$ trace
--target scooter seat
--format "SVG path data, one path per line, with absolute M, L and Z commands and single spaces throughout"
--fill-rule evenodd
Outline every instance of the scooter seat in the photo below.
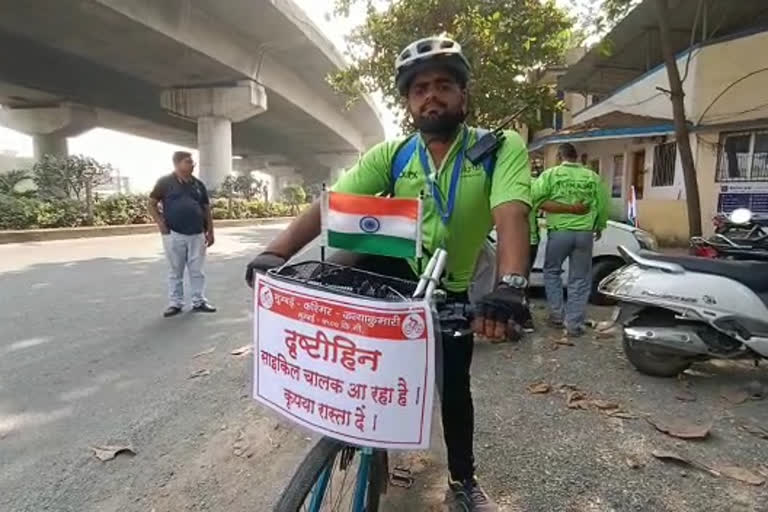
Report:
M 689 256 L 678 256 L 666 255 L 649 251 L 640 251 L 640 255 L 645 258 L 664 262 L 675 263 L 690 271 L 727 277 L 743 284 L 758 294 L 768 294 L 768 262 L 756 261 L 738 261 L 704 258 Z

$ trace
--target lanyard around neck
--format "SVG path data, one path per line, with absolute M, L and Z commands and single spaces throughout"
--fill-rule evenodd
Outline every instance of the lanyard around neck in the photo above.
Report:
M 422 167 L 428 186 L 430 186 L 435 206 L 443 224 L 447 225 L 454 208 L 460 174 L 463 166 L 468 137 L 467 129 L 465 127 L 462 134 L 462 140 L 460 149 L 455 159 L 449 187 L 447 204 L 444 206 L 441 192 L 436 182 L 430 176 L 431 172 L 425 144 L 419 145 L 419 155 Z

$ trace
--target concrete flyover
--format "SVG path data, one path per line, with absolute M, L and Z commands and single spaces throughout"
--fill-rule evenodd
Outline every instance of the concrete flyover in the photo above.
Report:
M 239 167 L 291 169 L 312 183 L 351 163 L 359 153 L 385 136 L 377 108 L 367 96 L 349 110 L 325 80 L 329 74 L 345 66 L 340 53 L 292 0 L 0 0 L 0 54 L 0 123 L 33 136 L 36 156 L 67 153 L 66 140 L 97 125 L 199 149 L 201 177 L 214 188 L 232 171 L 233 153 L 247 160 Z

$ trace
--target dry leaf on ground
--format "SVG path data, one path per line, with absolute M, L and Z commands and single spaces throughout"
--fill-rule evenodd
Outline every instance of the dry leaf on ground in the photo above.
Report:
M 200 352 L 192 356 L 192 358 L 196 358 L 213 353 L 214 352 L 216 347 L 215 346 Z
M 726 477 L 752 485 L 758 486 L 765 483 L 765 478 L 754 473 L 746 469 L 736 466 L 722 465 L 724 466 L 716 466 L 716 470 Z
M 614 411 L 606 411 L 607 415 L 614 418 L 625 419 L 638 419 L 639 417 L 638 415 L 630 412 L 618 409 Z
M 568 408 L 573 409 L 580 409 L 587 410 L 589 407 L 589 403 L 584 392 L 577 390 L 572 390 L 568 392 L 566 402 Z
M 544 394 L 548 393 L 551 389 L 551 387 L 549 383 L 543 381 L 539 382 L 532 383 L 527 386 L 528 391 L 533 394 Z
M 741 389 L 734 389 L 725 389 L 721 391 L 721 396 L 729 402 L 736 405 L 744 403 L 750 396 L 749 392 L 745 390 Z
M 612 338 L 620 334 L 622 332 L 618 327 L 614 326 L 608 328 L 604 330 L 596 330 L 595 335 L 595 339 L 601 339 Z
M 683 439 L 703 439 L 707 437 L 712 427 L 712 423 L 701 425 L 693 424 L 679 419 L 669 421 L 657 418 L 650 417 L 645 419 L 658 430 L 671 436 Z
M 609 400 L 593 399 L 590 403 L 598 409 L 606 411 L 611 410 L 619 409 L 620 405 L 617 403 Z
M 765 477 L 768 477 L 768 466 L 764 465 L 760 464 L 762 465 L 759 465 L 757 470 L 759 474 Z
M 211 371 L 207 369 L 200 369 L 196 371 L 189 375 L 188 379 L 192 379 L 200 377 L 207 376 L 211 374 Z
M 742 430 L 762 439 L 768 439 L 768 429 L 766 429 L 761 426 L 751 422 L 743 421 L 737 426 Z
M 252 350 L 252 345 L 248 344 L 250 345 L 245 345 L 235 349 L 230 352 L 231 355 L 238 356 L 249 354 Z
M 714 476 L 720 476 L 719 472 L 703 463 L 668 450 L 659 449 L 661 450 L 654 450 L 650 453 L 656 458 L 663 461 L 672 462 L 685 465 L 699 469 L 709 473 Z
M 119 454 L 124 453 L 132 455 L 136 455 L 136 452 L 130 444 L 124 445 L 112 445 L 92 446 L 91 449 L 93 451 L 96 458 L 103 462 L 114 459 Z
M 555 345 L 558 346 L 575 346 L 574 342 L 569 338 L 566 336 L 555 340 Z
M 607 320 L 609 321 L 601 321 L 596 324 L 595 329 L 602 332 L 607 331 L 612 328 L 616 326 L 616 325 L 615 321 L 611 320 Z

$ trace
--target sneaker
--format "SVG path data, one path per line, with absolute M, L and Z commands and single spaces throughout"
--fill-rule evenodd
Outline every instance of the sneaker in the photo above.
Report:
M 578 338 L 584 335 L 586 330 L 582 327 L 577 327 L 575 328 L 568 328 L 566 329 L 566 333 L 567 337 L 572 338 Z
M 206 302 L 203 302 L 203 303 L 193 306 L 193 311 L 197 312 L 212 313 L 216 312 L 217 308 Z
M 535 332 L 535 325 L 532 318 L 528 318 L 527 320 L 523 322 L 522 327 L 524 332 L 529 334 Z
M 178 306 L 170 306 L 164 311 L 163 316 L 166 318 L 172 317 L 177 315 L 182 312 L 182 308 Z
M 464 512 L 498 512 L 498 507 L 486 494 L 474 478 L 461 483 L 459 482 L 453 482 L 449 483 L 449 488 L 453 495 L 455 502 L 462 508 Z
M 560 329 L 564 327 L 564 321 L 550 316 L 548 320 L 549 325 L 552 327 Z

